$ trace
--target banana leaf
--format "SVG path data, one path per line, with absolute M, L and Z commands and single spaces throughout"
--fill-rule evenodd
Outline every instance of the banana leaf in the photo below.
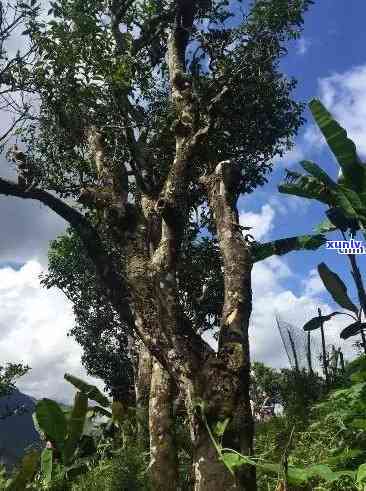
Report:
M 102 393 L 97 387 L 86 382 L 70 374 L 65 373 L 64 377 L 65 379 L 86 395 L 87 395 L 89 399 L 95 401 L 103 407 L 109 407 L 110 403 L 109 399 L 104 395 Z
M 358 220 L 347 216 L 342 208 L 338 207 L 332 207 L 326 210 L 326 215 L 330 222 L 334 225 L 335 229 L 338 229 L 345 232 L 349 229 L 356 231 L 358 228 Z
M 285 181 L 277 187 L 280 193 L 289 194 L 310 199 L 314 199 L 324 203 L 330 206 L 334 205 L 334 196 L 329 187 L 325 186 L 321 180 L 312 176 L 304 175 L 296 173 L 286 170 Z
M 46 484 L 50 483 L 52 479 L 53 461 L 53 450 L 48 448 L 46 448 L 42 451 L 41 458 L 41 472 L 43 479 L 43 480 Z
M 353 141 L 347 136 L 347 132 L 339 124 L 327 110 L 319 100 L 314 99 L 309 103 L 309 107 L 317 124 L 322 132 L 331 150 L 335 156 L 342 170 L 343 174 L 342 182 L 348 187 L 358 192 L 366 192 L 366 168 L 362 164 L 357 154 L 356 147 Z
M 357 193 L 351 189 L 343 185 L 338 185 L 338 189 L 342 191 L 357 214 L 360 214 L 366 216 L 366 204 L 362 198 L 364 198 L 358 193 Z
M 309 174 L 318 179 L 330 188 L 336 188 L 338 184 L 334 182 L 331 178 L 322 168 L 312 161 L 305 160 L 300 162 L 300 164 Z
M 60 451 L 63 451 L 67 430 L 67 421 L 64 413 L 59 405 L 55 401 L 48 399 L 41 399 L 36 406 L 36 417 L 39 426 L 46 436 L 54 441 Z
M 344 328 L 340 334 L 340 337 L 345 340 L 360 333 L 361 329 L 365 329 L 366 328 L 366 324 L 361 322 L 357 321 Z
M 337 230 L 337 227 L 328 219 L 326 219 L 323 221 L 318 225 L 314 228 L 314 232 L 322 234 L 323 233 L 325 233 Z
M 77 392 L 75 395 L 74 405 L 68 420 L 68 431 L 65 443 L 64 452 L 64 460 L 65 464 L 70 463 L 83 433 L 83 430 L 88 409 L 88 398 L 85 394 L 81 392 Z
M 358 314 L 358 308 L 353 304 L 348 295 L 346 286 L 338 275 L 330 270 L 325 263 L 318 264 L 318 271 L 324 285 L 336 303 L 342 307 L 348 310 L 352 311 L 356 314 Z
M 350 218 L 357 220 L 359 217 L 359 215 L 348 197 L 348 194 L 344 187 L 342 188 L 339 186 L 337 190 L 334 191 L 334 201 L 342 210 L 347 217 Z
M 322 324 L 330 320 L 331 320 L 332 317 L 336 315 L 341 314 L 340 312 L 334 312 L 328 315 L 318 316 L 317 316 L 308 321 L 303 327 L 304 332 L 305 331 L 310 331 L 315 330 L 321 327 Z

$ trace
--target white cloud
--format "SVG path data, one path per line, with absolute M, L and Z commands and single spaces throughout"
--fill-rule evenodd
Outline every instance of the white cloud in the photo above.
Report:
M 337 73 L 325 78 L 319 79 L 319 87 L 320 97 L 327 108 L 346 129 L 350 137 L 354 140 L 361 155 L 366 157 L 366 142 L 365 138 L 366 128 L 366 65 L 362 65 L 353 68 L 343 73 Z
M 0 359 L 4 362 L 8 361 L 28 363 L 32 368 L 28 375 L 20 379 L 18 386 L 24 392 L 37 398 L 47 397 L 62 401 L 69 402 L 74 394 L 74 388 L 63 380 L 64 373 L 69 372 L 93 382 L 102 388 L 102 382 L 86 376 L 80 360 L 81 350 L 74 340 L 65 335 L 74 323 L 71 304 L 66 299 L 61 292 L 55 289 L 47 290 L 40 286 L 38 277 L 43 267 L 36 261 L 29 261 L 18 271 L 8 268 L 0 269 L 0 328 L 2 334 L 0 344 Z M 303 281 L 303 292 L 299 295 L 295 295 L 288 286 L 296 277 L 287 265 L 286 259 L 274 256 L 255 265 L 253 273 L 253 310 L 250 333 L 252 359 L 262 361 L 275 367 L 287 366 L 288 362 L 276 324 L 275 317 L 278 312 L 282 319 L 294 325 L 300 330 L 302 325 L 316 314 L 318 306 L 325 314 L 334 310 L 320 298 L 321 289 L 314 270 L 310 271 L 308 280 Z M 339 338 L 339 332 L 347 323 L 347 319 L 340 316 L 327 325 L 327 343 L 342 346 L 348 358 L 354 355 L 351 341 L 341 342 Z M 319 334 L 314 336 L 319 351 Z
M 307 148 L 314 150 L 322 150 L 322 149 L 326 143 L 324 138 L 318 127 L 314 124 L 307 125 L 303 134 L 303 145 Z
M 282 194 L 278 193 L 273 195 L 269 197 L 268 201 L 271 206 L 275 209 L 276 213 L 288 217 L 290 213 L 296 213 L 297 216 L 306 214 L 311 204 L 310 200 L 305 200 L 304 198 L 291 195 Z
M 366 140 L 364 136 L 366 133 L 366 65 L 361 65 L 353 68 L 343 73 L 336 73 L 318 80 L 318 96 L 322 101 L 326 107 L 347 131 L 351 139 L 356 143 L 358 151 L 362 157 L 366 157 Z M 288 152 L 280 159 L 275 163 L 281 167 L 290 167 L 305 159 L 309 159 L 314 158 L 314 154 L 318 154 L 322 151 L 326 144 L 325 140 L 315 123 L 310 123 L 304 128 L 297 141 L 293 149 Z
M 310 270 L 308 283 L 303 282 L 303 290 L 300 295 L 295 295 L 288 287 L 289 281 L 294 276 L 283 258 L 271 258 L 256 264 L 253 271 L 253 311 L 250 323 L 250 334 L 251 356 L 253 360 L 257 360 L 278 368 L 288 366 L 288 361 L 276 323 L 276 315 L 279 315 L 280 319 L 294 326 L 295 337 L 298 337 L 305 364 L 305 337 L 301 327 L 309 320 L 316 315 L 319 306 L 325 315 L 335 310 L 331 306 L 322 300 L 319 295 L 323 291 L 315 276 L 316 270 Z M 352 347 L 353 340 L 343 341 L 338 337 L 340 332 L 349 322 L 345 316 L 336 316 L 326 326 L 326 345 L 341 346 L 346 358 L 350 359 L 356 355 Z M 316 332 L 311 334 L 314 347 L 314 356 L 320 353 L 320 333 Z M 320 366 L 318 361 L 314 366 Z
M 310 270 L 309 275 L 301 281 L 302 291 L 300 295 L 295 295 L 287 285 L 295 284 L 296 276 L 289 267 L 285 257 L 272 256 L 266 260 L 254 264 L 252 281 L 253 297 L 253 311 L 250 323 L 250 337 L 251 355 L 253 359 L 261 361 L 278 368 L 288 366 L 288 361 L 276 323 L 276 314 L 280 315 L 281 319 L 294 325 L 299 339 L 303 356 L 305 356 L 305 336 L 301 328 L 311 317 L 317 316 L 317 310 L 320 306 L 324 314 L 332 312 L 333 308 L 322 300 L 320 295 L 325 291 L 316 269 Z M 240 223 L 245 226 L 250 225 L 254 227 L 252 234 L 260 240 L 274 228 L 274 220 L 277 212 L 282 213 L 281 203 L 274 197 L 269 204 L 262 206 L 260 213 L 247 212 L 240 215 Z M 347 319 L 342 316 L 334 318 L 327 326 L 326 341 L 328 345 L 341 346 L 347 358 L 355 356 L 351 341 L 343 342 L 339 337 L 340 330 L 347 325 Z M 312 334 L 314 356 L 320 353 L 320 340 L 318 332 Z M 314 368 L 318 367 L 319 363 L 314 362 Z
M 285 153 L 282 157 L 278 157 L 278 160 L 275 161 L 276 165 L 284 168 L 293 166 L 298 164 L 299 162 L 300 161 L 305 159 L 305 150 L 302 145 L 300 140 L 298 141 L 293 148 Z
M 304 289 L 304 294 L 307 296 L 312 297 L 324 292 L 326 290 L 317 270 L 316 269 L 312 269 L 309 274 L 308 277 L 302 280 L 302 284 Z
M 69 403 L 75 392 L 74 388 L 63 379 L 64 372 L 69 372 L 97 384 L 99 388 L 103 388 L 103 383 L 87 376 L 85 371 L 81 365 L 81 348 L 71 337 L 67 337 L 67 333 L 74 324 L 72 305 L 60 291 L 56 289 L 47 290 L 40 285 L 39 275 L 42 271 L 41 265 L 36 261 L 29 261 L 18 271 L 8 268 L 0 269 L 0 327 L 1 331 L 0 350 L 0 359 L 2 363 L 9 362 L 28 364 L 32 368 L 30 372 L 19 380 L 17 385 L 21 391 L 37 398 L 46 397 Z
M 277 313 L 282 320 L 293 325 L 300 346 L 299 357 L 306 364 L 306 337 L 301 328 L 308 320 L 317 315 L 317 308 L 321 308 L 324 315 L 335 310 L 321 298 L 324 288 L 316 269 L 312 269 L 307 276 L 301 281 L 302 291 L 297 295 L 292 292 L 290 285 L 294 285 L 297 278 L 288 265 L 285 257 L 272 256 L 266 260 L 255 264 L 253 270 L 252 286 L 253 292 L 253 311 L 250 322 L 250 342 L 252 359 L 260 361 L 277 368 L 288 366 L 288 360 L 276 323 Z M 284 212 L 282 203 L 274 196 L 267 205 L 262 206 L 260 213 L 247 212 L 240 215 L 241 225 L 254 227 L 252 233 L 257 239 L 261 239 L 273 230 L 276 214 Z M 339 333 L 347 324 L 347 317 L 340 316 L 332 319 L 326 326 L 326 341 L 327 345 L 341 346 L 346 358 L 350 359 L 355 356 L 351 340 L 344 342 L 339 337 Z M 314 359 L 313 365 L 314 369 L 319 369 L 319 360 L 315 360 L 321 351 L 321 342 L 319 333 L 315 331 L 312 335 L 312 340 Z
M 297 53 L 300 55 L 305 55 L 308 51 L 311 45 L 312 44 L 310 39 L 303 37 L 297 41 Z
M 239 220 L 241 225 L 247 227 L 254 227 L 250 232 L 256 240 L 260 240 L 266 236 L 274 227 L 273 221 L 275 216 L 275 210 L 268 203 L 262 206 L 260 213 L 248 212 L 241 212 L 239 216 Z

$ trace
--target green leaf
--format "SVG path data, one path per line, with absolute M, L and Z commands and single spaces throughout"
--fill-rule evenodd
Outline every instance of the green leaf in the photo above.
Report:
M 51 483 L 52 478 L 53 460 L 53 450 L 48 448 L 46 448 L 42 451 L 41 456 L 41 470 L 43 481 L 47 484 Z
M 323 134 L 331 150 L 335 156 L 343 172 L 343 182 L 349 187 L 358 192 L 366 191 L 366 169 L 361 163 L 357 154 L 356 147 L 353 141 L 347 137 L 347 133 L 331 115 L 319 100 L 314 99 L 308 104 L 316 122 Z
M 366 419 L 357 418 L 355 419 L 349 423 L 350 427 L 358 429 L 366 430 Z M 364 453 L 362 452 L 360 451 L 360 453 Z
M 288 183 L 280 184 L 278 187 L 279 192 L 281 193 L 293 195 L 310 199 L 314 199 L 326 204 L 332 206 L 334 198 L 330 192 L 326 190 L 324 184 L 319 180 L 310 176 L 301 176 L 296 183 Z
M 349 325 L 341 331 L 340 336 L 341 338 L 345 340 L 360 333 L 361 329 L 366 327 L 366 324 L 357 321 Z
M 289 484 L 296 485 L 303 484 L 308 482 L 308 475 L 306 469 L 296 467 L 296 466 L 289 465 L 288 467 L 287 474 L 287 479 L 289 483 Z
M 300 162 L 300 165 L 310 174 L 321 181 L 327 186 L 331 188 L 335 188 L 338 186 L 325 171 L 319 166 L 315 163 L 311 161 L 305 160 Z
M 358 193 L 347 187 L 339 184 L 338 188 L 346 197 L 348 201 L 357 215 L 365 216 L 366 214 L 366 204 L 361 198 L 360 193 Z
M 357 471 L 357 475 L 356 480 L 358 484 L 365 484 L 366 482 L 366 465 L 365 463 L 360 465 Z
M 23 458 L 19 470 L 13 479 L 9 483 L 5 488 L 9 491 L 24 491 L 28 483 L 31 482 L 37 470 L 39 461 L 39 456 L 38 452 L 34 450 L 26 454 Z
M 77 392 L 75 396 L 74 405 L 68 420 L 68 431 L 65 443 L 64 452 L 64 457 L 65 463 L 70 463 L 75 452 L 77 448 L 78 444 L 83 432 L 86 416 L 88 409 L 88 398 L 85 394 L 81 392 Z
M 54 441 L 61 452 L 63 449 L 67 431 L 67 422 L 64 413 L 59 405 L 55 401 L 48 399 L 41 399 L 36 406 L 36 415 L 38 424 L 47 437 Z
M 225 420 L 221 421 L 217 421 L 213 428 L 213 432 L 215 436 L 219 437 L 219 438 L 223 436 L 226 430 L 228 424 L 230 420 L 230 418 L 226 418 Z
M 314 231 L 318 233 L 325 233 L 337 230 L 337 227 L 328 220 L 330 219 L 326 219 L 314 228 Z
M 256 466 L 266 472 L 267 472 L 278 475 L 281 474 L 282 469 L 280 464 L 265 462 L 260 462 L 256 463 Z
M 350 377 L 351 381 L 355 383 L 364 382 L 366 381 L 366 370 L 359 370 L 361 371 L 357 371 L 351 374 Z
M 297 467 L 289 465 L 288 470 L 288 480 L 290 484 L 303 484 L 307 483 L 313 479 L 318 478 L 322 479 L 327 482 L 333 482 L 337 480 L 341 477 L 346 475 L 353 477 L 354 473 L 351 471 L 342 471 L 334 472 L 328 465 L 322 464 L 315 464 L 304 468 Z
M 322 235 L 304 235 L 298 237 L 299 247 L 299 249 L 310 250 L 315 250 L 326 243 L 326 238 Z
M 334 193 L 335 199 L 335 203 L 339 206 L 346 216 L 348 218 L 357 220 L 359 216 L 348 197 L 344 190 L 339 187 Z
M 94 401 L 104 407 L 109 407 L 110 403 L 109 399 L 95 386 L 88 383 L 70 374 L 65 373 L 64 377 L 65 379 L 86 395 L 87 395 L 89 399 Z
M 305 331 L 310 331 L 315 330 L 321 327 L 321 324 L 326 322 L 330 320 L 333 316 L 340 314 L 340 312 L 334 312 L 330 314 L 322 316 L 317 316 L 308 321 L 303 327 L 304 332 Z
M 342 307 L 355 313 L 358 314 L 358 309 L 352 302 L 349 298 L 348 295 L 346 286 L 337 274 L 333 272 L 329 269 L 325 263 L 320 263 L 318 266 L 318 271 L 324 285 L 334 300 L 336 302 Z
M 247 457 L 238 454 L 233 452 L 226 452 L 221 455 L 221 459 L 233 475 L 234 473 L 234 469 L 241 466 L 250 464 L 251 465 L 255 465 L 255 461 L 254 461 Z
M 320 464 L 314 464 L 316 465 L 309 466 L 307 469 L 308 478 L 315 478 L 315 477 L 323 479 L 328 482 L 331 482 L 339 478 L 338 477 L 333 471 L 332 471 L 328 465 Z

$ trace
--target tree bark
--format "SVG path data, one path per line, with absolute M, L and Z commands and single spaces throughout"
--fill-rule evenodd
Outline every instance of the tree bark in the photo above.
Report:
M 195 482 L 194 491 L 235 491 L 243 489 L 230 473 L 223 463 L 218 461 L 218 454 L 211 441 L 206 428 L 202 428 L 199 434 L 196 449 L 195 449 L 193 465 L 194 470 Z
M 141 341 L 138 341 L 138 358 L 137 367 L 135 373 L 135 388 L 136 398 L 137 420 L 137 431 L 140 442 L 146 439 L 148 434 L 148 427 L 143 423 L 147 418 L 149 403 L 149 399 L 151 383 L 152 369 L 152 358 L 149 352 Z
M 149 408 L 150 453 L 150 462 L 149 469 L 153 490 L 166 491 L 176 491 L 178 488 L 178 464 L 177 451 L 174 439 L 173 400 L 173 383 L 172 379 L 168 373 L 156 359 L 153 362 Z
M 225 294 L 221 322 L 218 352 L 217 356 L 209 355 L 202 371 L 200 384 L 203 398 L 207 405 L 207 419 L 209 424 L 229 418 L 230 422 L 223 438 L 223 446 L 240 452 L 249 457 L 253 451 L 253 421 L 249 399 L 250 367 L 249 342 L 248 331 L 252 305 L 251 274 L 253 262 L 252 248 L 251 243 L 242 236 L 239 222 L 235 184 L 238 170 L 233 162 L 225 161 L 218 163 L 212 175 L 200 179 L 207 189 L 209 204 L 215 219 L 218 240 L 224 264 L 224 286 Z M 256 490 L 255 469 L 243 465 L 237 473 L 237 480 L 227 489 L 238 489 L 248 491 Z M 211 478 L 209 468 L 216 474 L 213 462 L 205 466 L 196 459 L 196 469 L 200 471 L 195 480 L 203 484 L 197 484 L 197 491 L 208 489 Z M 199 454 L 204 451 L 209 463 L 211 454 L 208 450 L 208 444 L 200 444 L 202 436 L 198 440 L 197 449 L 201 449 L 197 458 L 204 462 L 204 456 Z

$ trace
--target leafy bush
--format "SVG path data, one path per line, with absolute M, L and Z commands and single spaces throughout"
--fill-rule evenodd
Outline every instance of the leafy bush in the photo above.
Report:
M 286 450 L 288 454 L 287 465 L 293 469 L 312 469 L 316 466 L 325 466 L 335 472 L 349 472 L 335 479 L 327 475 L 326 467 L 322 467 L 322 476 L 314 477 L 303 483 L 304 489 L 318 490 L 347 491 L 363 490 L 366 482 L 366 468 L 364 464 L 366 460 L 366 357 L 362 356 L 348 365 L 344 387 L 333 391 L 323 400 L 314 407 L 310 414 L 310 425 L 305 429 L 298 425 L 290 438 L 293 427 L 294 418 L 274 418 L 269 422 L 259 425 L 256 438 L 256 450 L 259 457 L 268 461 L 281 462 Z M 277 478 L 274 474 L 259 468 L 259 490 L 275 489 Z M 299 417 L 296 422 L 300 422 Z
M 77 483 L 72 486 L 72 491 L 147 491 L 152 489 L 150 485 L 147 473 L 148 461 L 148 456 L 147 452 L 141 452 L 141 448 L 134 446 L 131 441 L 129 446 L 117 452 L 114 457 L 110 459 L 102 460 L 93 468 L 87 473 L 80 477 Z

